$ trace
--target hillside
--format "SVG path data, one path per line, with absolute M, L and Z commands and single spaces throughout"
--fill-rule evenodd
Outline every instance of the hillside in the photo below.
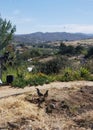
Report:
M 8 96 L 10 97 L 0 99 L 0 129 L 3 130 L 3 129 L 7 130 L 93 130 L 93 82 L 81 81 L 76 81 L 72 82 L 56 82 L 49 84 L 41 86 L 37 86 L 37 89 L 38 87 L 43 94 L 47 90 L 49 90 L 49 94 L 45 101 L 41 104 L 41 107 L 38 107 L 38 98 L 36 90 L 34 86 L 30 87 L 30 91 L 26 93 L 18 95 L 11 96 Z M 18 89 L 10 88 L 6 86 L 6 89 L 2 87 L 0 89 L 0 93 L 6 93 L 12 90 L 12 91 L 11 95 L 14 92 Z M 19 91 L 21 92 L 21 88 Z
M 14 36 L 14 40 L 15 42 L 26 43 L 42 43 L 47 42 L 62 41 L 67 40 L 68 41 L 79 40 L 93 38 L 93 35 L 91 35 L 80 33 L 73 33 L 59 32 L 48 33 L 47 31 L 47 33 L 37 32 L 36 33 L 26 34 L 20 35 L 16 35 Z

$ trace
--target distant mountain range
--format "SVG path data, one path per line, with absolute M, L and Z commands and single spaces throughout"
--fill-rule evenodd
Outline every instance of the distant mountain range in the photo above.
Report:
M 77 33 L 73 33 L 59 32 L 48 33 L 50 32 L 43 33 L 41 32 L 37 32 L 35 33 L 28 34 L 16 35 L 14 36 L 14 40 L 15 42 L 26 43 L 30 43 L 28 44 L 33 43 L 43 43 L 48 42 L 61 41 L 65 41 L 63 40 L 68 41 L 80 40 L 93 38 L 93 34 L 89 34 Z

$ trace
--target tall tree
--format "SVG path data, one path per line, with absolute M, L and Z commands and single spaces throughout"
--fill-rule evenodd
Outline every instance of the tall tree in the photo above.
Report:
M 12 26 L 11 22 L 6 20 L 7 19 L 2 19 L 0 15 L 0 52 L 9 44 L 13 37 L 14 32 L 16 31 L 16 27 L 14 26 Z M 3 60 L 7 57 L 2 56 L 1 58 L 0 56 L 0 80 L 2 77 L 2 66 Z
M 3 20 L 0 16 L 0 51 L 7 46 L 12 39 L 13 37 L 14 32 L 16 31 L 16 27 L 14 26 L 12 26 L 11 22 L 6 20 L 6 19 Z

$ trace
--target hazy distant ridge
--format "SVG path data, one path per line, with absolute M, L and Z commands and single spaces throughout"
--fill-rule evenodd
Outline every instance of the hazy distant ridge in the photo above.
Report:
M 47 33 L 37 32 L 35 33 L 28 34 L 16 35 L 14 37 L 14 41 L 18 42 L 29 43 L 41 43 L 50 41 L 53 42 L 51 41 L 56 41 L 69 40 L 67 41 L 76 40 L 83 40 L 84 39 L 93 38 L 93 34 L 89 34 L 77 33 L 73 33 L 59 32 L 48 33 L 47 31 Z

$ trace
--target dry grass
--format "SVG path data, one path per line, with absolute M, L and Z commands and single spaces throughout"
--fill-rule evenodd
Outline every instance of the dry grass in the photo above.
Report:
M 39 109 L 38 104 L 29 102 L 27 99 L 27 97 L 29 97 L 34 100 L 37 98 L 37 94 L 34 90 L 33 94 L 32 92 L 27 93 L 29 94 L 24 94 L 17 96 L 11 96 L 7 98 L 0 99 L 0 127 L 5 127 L 9 129 L 9 130 L 14 129 L 10 127 L 8 123 L 9 122 L 14 124 L 15 123 L 18 125 L 17 128 L 15 126 L 14 130 L 28 130 L 32 128 L 32 129 L 37 130 L 92 130 L 93 128 L 93 99 L 92 101 L 93 97 L 92 91 L 93 93 L 93 87 L 90 85 L 93 85 L 93 84 L 91 81 L 89 85 L 87 84 L 90 82 L 81 81 L 83 82 L 79 82 L 57 83 L 53 83 L 47 86 L 48 85 L 44 85 L 45 87 L 43 90 L 43 86 L 38 86 L 39 89 L 40 87 L 41 92 L 44 93 L 46 89 L 49 89 L 49 95 L 45 102 L 42 104 L 42 108 L 40 108 Z M 47 111 L 46 113 L 46 107 L 50 107 L 49 106 L 51 103 L 55 105 L 55 109 L 52 109 L 52 112 L 48 113 Z
M 87 39 L 85 40 L 80 40 L 72 41 L 68 41 L 64 42 L 67 46 L 70 45 L 74 46 L 81 45 L 87 46 L 92 45 L 93 45 L 93 39 Z M 48 43 L 54 46 L 60 46 L 60 42 L 58 41 L 59 42 L 54 43 L 56 42 Z

